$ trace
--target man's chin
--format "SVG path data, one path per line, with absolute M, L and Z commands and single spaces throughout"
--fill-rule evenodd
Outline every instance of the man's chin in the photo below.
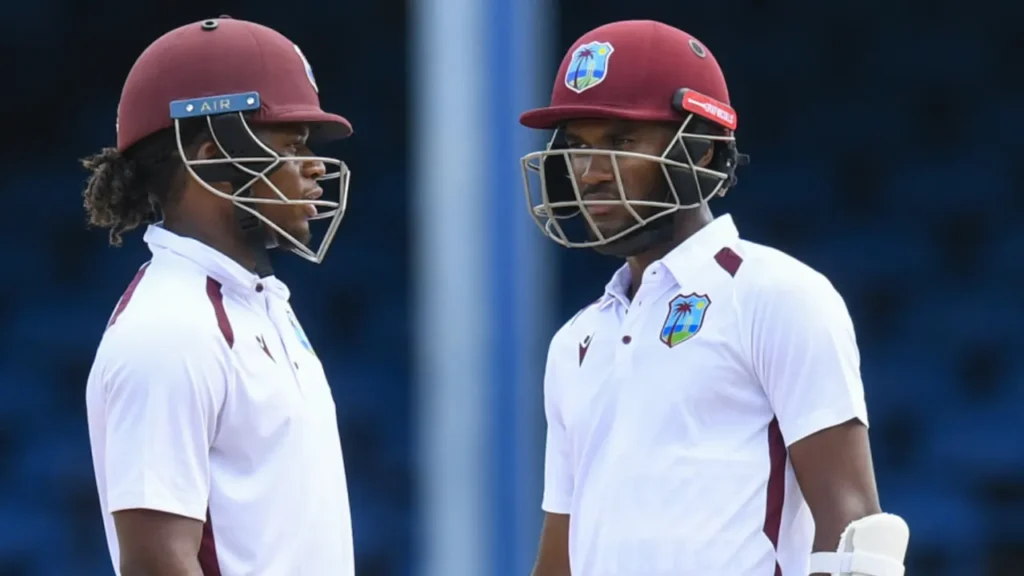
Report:
M 304 246 L 308 247 L 311 243 L 312 237 L 311 231 L 308 225 L 304 223 L 302 226 L 290 232 L 290 234 Z
M 284 231 L 302 245 L 308 247 L 312 239 L 312 235 L 308 223 L 305 222 L 286 227 L 280 226 Z M 294 242 L 276 231 L 271 232 L 277 239 L 280 247 L 288 249 L 294 248 Z
M 596 232 L 593 227 L 587 226 L 587 232 L 588 240 L 592 242 L 597 241 L 606 241 L 628 230 L 631 226 L 635 225 L 635 222 L 626 222 L 622 220 L 614 221 L 600 221 L 596 223 Z M 596 233 L 600 231 L 600 236 Z

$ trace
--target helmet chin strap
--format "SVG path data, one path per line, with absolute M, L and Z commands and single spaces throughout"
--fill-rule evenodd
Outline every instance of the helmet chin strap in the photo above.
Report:
M 264 226 L 260 219 L 240 207 L 235 206 L 236 219 L 254 259 L 254 272 L 261 278 L 265 278 L 274 274 L 269 255 L 269 249 L 277 246 L 277 242 Z M 241 195 L 250 194 L 248 190 Z

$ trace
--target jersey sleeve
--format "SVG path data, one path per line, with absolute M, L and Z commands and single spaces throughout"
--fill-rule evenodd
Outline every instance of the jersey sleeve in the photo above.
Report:
M 774 411 L 787 446 L 817 432 L 856 418 L 867 425 L 867 413 L 860 371 L 860 359 L 853 324 L 843 299 L 827 279 L 808 270 L 806 274 L 796 274 L 770 287 L 759 291 L 752 320 L 751 343 L 754 369 L 763 386 Z
M 151 509 L 205 521 L 210 485 L 209 451 L 216 429 L 218 415 L 226 393 L 229 367 L 225 344 L 199 331 L 171 327 L 139 334 L 121 333 L 108 350 L 104 375 L 106 444 L 105 470 L 108 505 L 111 512 L 136 508 Z
M 558 356 L 557 344 L 560 336 L 556 334 L 549 349 L 544 378 L 544 402 L 547 427 L 545 451 L 544 482 L 542 509 L 548 513 L 569 514 L 573 495 L 574 479 L 570 446 L 562 413 L 563 383 L 559 381 Z

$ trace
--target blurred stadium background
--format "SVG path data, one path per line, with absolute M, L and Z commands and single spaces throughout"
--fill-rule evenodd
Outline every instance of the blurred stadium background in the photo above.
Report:
M 107 249 L 105 233 L 85 230 L 79 195 L 85 177 L 75 160 L 111 142 L 121 83 L 138 53 L 157 36 L 178 25 L 224 13 L 273 26 L 301 45 L 316 73 L 324 106 L 351 118 L 357 134 L 334 149 L 354 170 L 349 213 L 324 266 L 281 257 L 277 266 L 334 386 L 349 472 L 360 576 L 523 576 L 529 572 L 538 533 L 543 435 L 540 383 L 547 340 L 564 320 L 599 294 L 616 263 L 589 253 L 560 251 L 539 234 L 525 212 L 517 159 L 546 140 L 517 126 L 518 113 L 545 101 L 562 53 L 579 34 L 601 23 L 624 18 L 654 18 L 684 28 L 711 46 L 726 72 L 740 120 L 739 145 L 754 158 L 737 189 L 714 208 L 732 213 L 745 237 L 780 247 L 825 272 L 845 295 L 858 328 L 883 507 L 906 517 L 913 529 L 908 575 L 1024 575 L 1024 357 L 1022 350 L 1024 169 L 1014 164 L 1024 126 L 1023 48 L 1012 3 L 893 0 L 850 3 L 797 0 L 720 0 L 712 3 L 657 0 L 448 0 L 152 2 L 39 0 L 1 5 L 0 32 L 5 67 L 2 223 L 7 246 L 0 303 L 0 575 L 110 575 L 90 461 L 84 407 L 84 382 L 104 321 L 147 253 L 137 234 L 121 250 Z

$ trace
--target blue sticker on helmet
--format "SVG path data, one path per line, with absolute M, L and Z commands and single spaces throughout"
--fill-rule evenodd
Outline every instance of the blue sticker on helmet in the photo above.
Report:
M 246 93 L 221 95 L 174 101 L 170 102 L 170 115 L 172 119 L 178 119 L 209 116 L 227 113 L 252 111 L 260 108 L 260 98 L 258 92 L 248 92 Z

